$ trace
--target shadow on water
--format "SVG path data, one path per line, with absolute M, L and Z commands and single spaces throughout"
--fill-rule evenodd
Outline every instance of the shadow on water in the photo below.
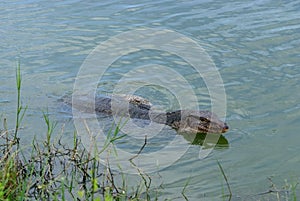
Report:
M 180 133 L 184 138 L 186 140 L 192 145 L 197 145 L 202 146 L 203 149 L 215 148 L 218 149 L 225 149 L 229 148 L 229 143 L 227 139 L 222 135 L 218 134 L 201 134 L 203 133 L 196 134 L 184 133 Z M 209 140 L 212 138 L 207 138 L 206 140 L 207 135 L 214 135 L 213 138 L 215 140 Z

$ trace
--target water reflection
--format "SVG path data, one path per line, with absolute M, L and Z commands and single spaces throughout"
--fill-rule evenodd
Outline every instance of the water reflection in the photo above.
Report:
M 220 149 L 225 149 L 229 148 L 229 143 L 225 136 L 218 134 L 195 134 L 185 133 L 181 133 L 181 134 L 184 138 L 186 140 L 192 145 L 197 145 L 202 146 L 202 149 L 207 149 L 211 148 Z M 206 139 L 207 135 L 210 135 L 208 139 Z M 210 136 L 213 135 L 215 136 Z

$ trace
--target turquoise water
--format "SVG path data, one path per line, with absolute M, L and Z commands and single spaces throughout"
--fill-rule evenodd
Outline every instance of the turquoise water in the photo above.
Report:
M 33 1 L 0 1 L 0 71 L 0 115 L 7 118 L 9 124 L 13 127 L 16 98 L 15 89 L 15 68 L 17 60 L 21 62 L 23 77 L 23 103 L 28 105 L 27 115 L 23 123 L 24 142 L 29 141 L 35 136 L 44 136 L 45 130 L 41 111 L 48 110 L 52 118 L 64 123 L 68 118 L 65 113 L 60 112 L 58 99 L 66 93 L 72 91 L 75 78 L 84 60 L 97 45 L 120 33 L 138 28 L 145 27 L 173 30 L 190 38 L 200 44 L 212 58 L 224 83 L 227 101 L 226 107 L 227 111 L 226 119 L 231 129 L 225 136 L 229 143 L 227 148 L 214 150 L 204 159 L 199 160 L 199 146 L 191 146 L 179 160 L 156 175 L 154 185 L 163 184 L 164 189 L 160 190 L 160 200 L 167 198 L 182 200 L 181 191 L 188 180 L 186 195 L 190 200 L 222 200 L 221 196 L 226 193 L 226 185 L 218 167 L 216 160 L 220 161 L 227 175 L 233 194 L 233 200 L 241 200 L 276 199 L 273 195 L 254 196 L 257 194 L 268 191 L 271 184 L 267 178 L 272 177 L 273 182 L 280 188 L 285 185 L 285 179 L 292 183 L 300 180 L 299 136 L 300 108 L 300 23 L 300 1 L 187 1 L 141 1 L 137 2 L 117 1 L 98 2 L 94 1 Z M 128 55 L 115 62 L 99 84 L 99 92 L 110 93 L 118 81 L 130 69 L 149 64 L 166 65 L 178 71 L 189 80 L 200 103 L 200 108 L 210 108 L 210 101 L 204 81 L 194 76 L 194 72 L 182 70 L 185 64 L 180 58 L 158 52 L 145 52 L 138 54 Z M 174 108 L 178 106 L 172 93 L 161 89 L 165 93 L 158 93 L 158 88 L 145 87 L 138 92 L 150 99 L 154 104 Z M 152 76 L 147 72 L 130 81 L 137 83 Z M 171 80 L 166 80 L 165 85 L 177 85 Z M 71 132 L 72 126 L 66 126 L 66 135 Z M 158 77 L 163 80 L 165 75 L 159 73 Z M 177 134 L 168 130 L 168 135 Z M 181 96 L 189 96 L 183 92 Z M 183 143 L 189 143 L 182 138 Z M 158 144 L 161 140 L 153 141 Z

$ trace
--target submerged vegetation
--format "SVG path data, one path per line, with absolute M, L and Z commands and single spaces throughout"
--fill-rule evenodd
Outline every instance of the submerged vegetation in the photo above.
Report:
M 108 201 L 118 200 L 158 200 L 159 194 L 155 188 L 151 187 L 151 177 L 141 170 L 132 163 L 134 169 L 135 167 L 140 178 L 134 187 L 129 187 L 126 181 L 126 176 L 121 173 L 113 173 L 109 165 L 105 166 L 100 163 L 99 154 L 93 154 L 89 151 L 85 149 L 75 131 L 73 135 L 72 143 L 64 143 L 60 137 L 53 139 L 56 124 L 50 120 L 49 115 L 44 111 L 43 116 L 46 127 L 46 137 L 43 142 L 33 139 L 31 145 L 27 147 L 21 147 L 19 135 L 20 126 L 24 117 L 27 107 L 22 105 L 21 100 L 21 76 L 20 67 L 19 65 L 16 72 L 17 88 L 17 97 L 16 124 L 14 129 L 9 129 L 7 125 L 7 120 L 3 116 L 3 129 L 0 129 L 0 200 L 6 201 L 15 200 L 85 200 L 99 201 L 102 200 Z M 284 189 L 278 189 L 273 182 L 271 188 L 267 191 L 256 195 L 259 201 L 259 196 L 268 195 L 272 195 L 278 200 L 291 200 L 296 201 L 296 190 L 298 183 L 288 184 L 287 182 Z M 225 182 L 223 196 L 223 200 L 229 200 L 233 197 L 232 190 L 230 186 L 230 182 L 226 175 L 221 163 L 216 161 Z M 106 143 L 105 150 L 110 145 L 123 136 L 118 136 L 119 126 L 113 128 Z M 188 200 L 188 196 L 184 194 L 188 187 L 188 181 L 182 188 L 181 199 Z M 145 138 L 145 143 L 135 157 L 137 157 L 147 143 L 147 138 Z

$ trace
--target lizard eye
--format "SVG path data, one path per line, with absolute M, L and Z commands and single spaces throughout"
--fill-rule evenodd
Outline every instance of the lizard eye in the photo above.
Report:
M 205 122 L 209 122 L 209 120 L 208 119 L 204 117 L 200 117 L 200 119 L 199 117 L 200 121 Z

